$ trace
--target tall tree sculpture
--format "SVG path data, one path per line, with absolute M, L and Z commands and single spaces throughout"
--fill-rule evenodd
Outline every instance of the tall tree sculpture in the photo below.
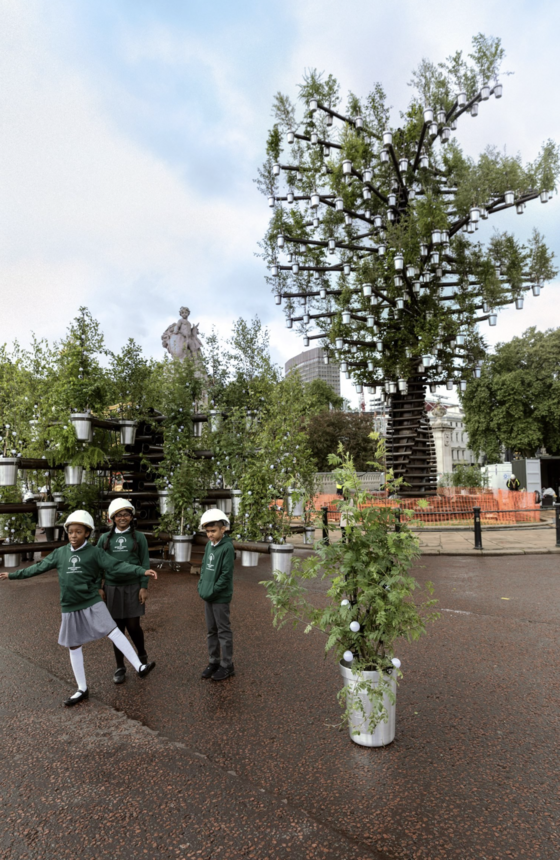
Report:
M 277 304 L 284 303 L 288 328 L 297 327 L 307 345 L 316 338 L 361 390 L 380 395 L 390 403 L 390 465 L 405 482 L 403 494 L 421 496 L 435 492 L 435 459 L 425 408 L 425 385 L 464 389 L 470 376 L 478 377 L 486 346 L 477 326 L 484 320 L 496 325 L 496 310 L 512 302 L 522 309 L 524 292 L 531 288 L 535 296 L 553 275 L 552 256 L 536 229 L 525 245 L 506 232 L 495 232 L 484 245 L 473 237 L 482 221 L 512 206 L 521 215 L 530 200 L 549 201 L 560 169 L 558 147 L 549 140 L 533 163 L 523 166 L 520 160 L 488 146 L 476 162 L 463 154 L 452 134 L 467 114 L 474 118 L 490 96 L 503 96 L 498 76 L 504 53 L 500 40 L 479 35 L 473 39 L 473 50 L 466 59 L 460 51 L 438 66 L 424 59 L 412 77 L 413 97 L 397 128 L 390 126 L 384 91 L 378 83 L 364 100 L 350 93 L 345 112 L 340 109 L 339 83 L 332 77 L 308 72 L 298 90 L 304 108 L 302 120 L 296 120 L 296 109 L 288 97 L 277 93 L 272 110 L 276 121 L 268 136 L 267 157 L 256 181 L 274 210 L 262 246 Z M 282 157 L 284 141 L 290 155 Z

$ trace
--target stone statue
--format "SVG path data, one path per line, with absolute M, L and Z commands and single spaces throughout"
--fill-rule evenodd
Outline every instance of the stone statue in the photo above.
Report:
M 175 358 L 182 359 L 189 353 L 195 359 L 202 348 L 202 343 L 199 337 L 199 324 L 193 325 L 188 321 L 190 310 L 186 307 L 180 307 L 180 318 L 176 323 L 172 324 L 166 329 L 161 338 L 163 347 Z

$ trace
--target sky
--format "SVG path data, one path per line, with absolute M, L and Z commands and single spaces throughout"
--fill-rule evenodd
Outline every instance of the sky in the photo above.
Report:
M 274 94 L 279 90 L 295 98 L 303 72 L 310 67 L 335 74 L 345 92 L 367 93 L 377 81 L 384 85 L 395 120 L 409 102 L 411 71 L 424 56 L 438 62 L 458 49 L 469 50 L 471 37 L 478 32 L 501 37 L 506 53 L 503 98 L 483 104 L 477 119 L 466 117 L 457 135 L 466 152 L 474 156 L 490 143 L 532 161 L 546 138 L 560 139 L 560 114 L 555 107 L 559 70 L 557 35 L 560 30 L 560 5 L 556 2 L 413 0 L 266 0 L 216 0 L 211 4 L 177 0 L 0 0 L 0 342 L 29 342 L 31 333 L 51 339 L 61 337 L 80 305 L 86 305 L 100 322 L 110 349 L 117 351 L 128 337 L 134 337 L 149 355 L 161 356 L 160 336 L 185 303 L 204 334 L 214 326 L 226 337 L 235 318 L 257 316 L 269 327 L 274 360 L 281 364 L 304 348 L 298 334 L 289 332 L 265 282 L 264 262 L 256 256 L 270 213 L 253 180 L 262 161 Z M 539 298 L 528 297 L 523 311 L 501 311 L 496 328 L 483 328 L 489 344 L 510 339 L 532 325 L 542 329 L 560 325 L 560 282 L 546 286 Z M 490 224 L 526 237 L 536 225 L 560 258 L 560 206 L 557 196 L 545 206 L 535 201 L 521 217 L 510 210 Z

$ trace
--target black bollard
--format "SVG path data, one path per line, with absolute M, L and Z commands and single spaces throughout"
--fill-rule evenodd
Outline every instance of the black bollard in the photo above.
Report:
M 482 541 L 481 521 L 480 517 L 481 509 L 475 506 L 473 509 L 474 517 L 474 535 L 475 543 L 474 548 L 478 550 L 483 550 Z
M 555 502 L 556 524 L 556 546 L 560 548 L 560 504 Z
M 322 525 L 323 533 L 322 540 L 324 545 L 327 546 L 329 545 L 329 540 L 328 517 L 328 506 L 324 506 L 321 508 L 322 512 Z
M 398 507 L 395 511 L 395 517 L 396 521 L 395 526 L 395 532 L 398 533 L 401 531 L 401 511 Z

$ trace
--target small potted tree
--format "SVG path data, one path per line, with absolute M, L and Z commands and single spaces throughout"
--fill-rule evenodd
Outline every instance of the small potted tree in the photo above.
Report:
M 372 496 L 363 490 L 350 456 L 344 455 L 341 447 L 338 454 L 330 457 L 338 484 L 343 485 L 344 497 L 337 503 L 346 521 L 345 540 L 327 545 L 320 544 L 312 557 L 296 561 L 291 572 L 279 574 L 265 583 L 271 603 L 275 626 L 281 626 L 288 620 L 305 623 L 305 633 L 317 628 L 327 635 L 325 651 L 334 651 L 345 684 L 338 696 L 343 708 L 342 723 L 348 725 L 352 740 L 361 745 L 374 747 L 391 743 L 395 734 L 396 685 L 400 672 L 400 662 L 393 651 L 399 638 L 416 639 L 425 631 L 427 622 L 438 616 L 432 609 L 435 601 L 431 599 L 432 588 L 429 582 L 420 602 L 415 602 L 414 595 L 420 586 L 410 573 L 411 564 L 419 555 L 418 540 L 405 524 L 401 526 L 395 508 L 375 504 Z M 307 597 L 308 583 L 318 578 L 329 580 L 328 605 L 318 609 Z M 387 478 L 393 492 L 397 491 L 399 483 L 389 474 Z M 376 460 L 383 462 L 383 446 L 379 443 Z
M 110 408 L 117 412 L 120 425 L 120 441 L 122 445 L 134 445 L 136 436 L 138 421 L 148 416 L 148 402 L 150 390 L 150 378 L 153 371 L 153 363 L 143 357 L 141 347 L 131 337 L 118 354 L 110 353 L 109 372 L 111 383 L 111 398 L 117 406 Z

